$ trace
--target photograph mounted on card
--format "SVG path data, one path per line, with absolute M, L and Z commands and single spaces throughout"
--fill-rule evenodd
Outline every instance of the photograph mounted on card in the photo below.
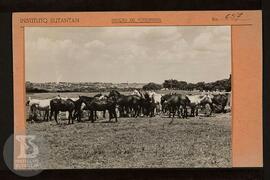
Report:
M 261 11 L 165 11 L 161 12 L 96 12 L 40 13 L 13 13 L 13 58 L 14 80 L 14 129 L 15 135 L 14 148 L 14 169 L 85 169 L 108 168 L 197 168 L 262 167 L 262 48 Z

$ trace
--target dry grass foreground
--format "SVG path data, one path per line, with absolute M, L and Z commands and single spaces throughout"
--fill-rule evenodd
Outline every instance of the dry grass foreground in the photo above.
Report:
M 225 114 L 216 114 L 211 117 L 191 117 L 187 119 L 183 119 L 175 118 L 172 124 L 169 124 L 172 119 L 157 116 L 152 118 L 119 118 L 119 123 L 107 123 L 107 120 L 99 120 L 94 123 L 87 121 L 79 123 L 77 121 L 72 125 L 67 125 L 67 120 L 62 120 L 60 125 L 56 125 L 55 121 L 36 123 L 27 123 L 27 134 L 35 135 L 42 138 L 42 142 L 37 141 L 40 151 L 38 158 L 40 164 L 39 169 L 86 168 L 137 168 L 194 167 L 231 167 L 231 113 Z

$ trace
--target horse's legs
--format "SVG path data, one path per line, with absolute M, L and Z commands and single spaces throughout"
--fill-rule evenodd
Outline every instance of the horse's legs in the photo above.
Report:
M 174 118 L 174 115 L 175 107 L 172 107 L 171 110 L 172 115 Z
M 81 110 L 76 110 L 74 113 L 74 117 L 78 119 L 77 120 L 79 123 L 81 120 L 81 112 L 82 114 Z
M 126 116 L 129 117 L 129 115 L 132 109 L 130 108 L 132 107 L 127 106 L 126 109 Z
M 187 106 L 182 107 L 184 108 L 184 117 L 187 118 L 188 117 Z
M 143 106 L 141 104 L 139 107 L 138 116 L 143 116 Z
M 68 124 L 70 124 L 70 119 L 71 121 L 72 125 L 74 123 L 73 120 L 72 115 L 72 111 L 68 111 Z
M 95 113 L 95 121 L 98 119 L 97 112 L 96 110 Z
M 106 110 L 104 110 L 103 113 L 103 118 L 106 118 L 106 114 L 105 116 L 106 113 Z
M 175 113 L 175 107 L 172 107 L 171 110 L 173 117 L 174 119 Z
M 66 112 L 67 115 L 68 113 L 68 124 L 70 124 L 70 111 Z
M 142 107 L 138 106 L 136 112 L 137 110 L 136 114 L 135 118 L 136 117 L 140 116 L 140 112 L 141 108 Z
M 45 110 L 44 119 L 45 120 L 49 121 L 48 120 L 48 110 Z
M 114 109 L 113 108 L 113 113 L 116 123 L 118 121 L 117 118 L 116 110 Z
M 89 119 L 89 121 L 92 120 L 93 122 L 93 111 L 89 111 L 88 121 Z
M 213 104 L 210 104 L 210 109 L 211 107 L 210 114 L 211 116 L 212 114 L 212 113 L 214 109 L 214 108 Z
M 120 105 L 118 108 L 119 113 L 119 117 L 122 117 L 122 107 Z
M 191 116 L 194 117 L 195 115 L 195 107 L 191 107 Z
M 42 118 L 42 114 L 41 110 L 38 110 L 40 118 L 41 116 Z
M 49 119 L 49 112 L 51 111 L 47 110 L 47 122 Z
M 53 110 L 51 110 L 50 113 L 50 122 L 52 120 L 53 112 Z
M 109 123 L 111 121 L 112 117 L 112 113 L 110 109 L 108 110 L 109 114 Z
M 137 116 L 138 107 L 136 105 L 133 110 L 134 112 L 134 117 L 138 117 Z
M 54 111 L 54 118 L 57 124 L 58 124 L 57 118 L 58 112 L 59 111 Z
M 91 121 L 93 124 L 94 120 L 95 116 L 94 118 L 95 114 L 95 112 L 93 111 L 91 111 L 91 118 L 90 117 L 89 115 L 89 121 L 91 119 Z
M 71 114 L 69 110 L 68 112 L 67 110 L 66 115 L 68 119 L 68 124 L 70 124 L 70 118 Z
M 178 107 L 176 108 L 178 117 L 180 118 L 181 117 L 180 113 L 181 115 L 181 109 L 182 108 Z
M 151 117 L 154 117 L 155 115 L 155 109 L 157 108 L 153 107 L 152 108 L 151 113 Z

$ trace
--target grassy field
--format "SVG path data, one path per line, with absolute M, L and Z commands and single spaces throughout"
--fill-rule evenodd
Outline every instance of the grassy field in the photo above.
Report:
M 231 113 L 225 114 L 215 114 L 210 117 L 197 116 L 186 119 L 175 118 L 170 125 L 171 118 L 161 116 L 157 116 L 152 118 L 145 117 L 133 118 L 119 118 L 118 123 L 108 122 L 108 115 L 106 120 L 100 118 L 94 123 L 88 122 L 86 117 L 83 122 L 78 123 L 77 121 L 72 125 L 67 125 L 67 120 L 62 118 L 60 125 L 56 125 L 55 121 L 33 123 L 27 122 L 27 134 L 39 136 L 36 143 L 40 148 L 40 153 L 38 159 L 40 163 L 38 168 L 50 169 L 54 168 L 58 169 L 65 168 L 149 168 L 156 167 L 160 168 L 167 167 L 231 167 Z M 44 94 L 31 94 L 30 97 L 41 98 L 55 97 L 56 93 L 46 93 Z M 66 93 L 62 96 L 77 97 L 78 93 Z M 85 95 L 93 95 L 89 93 Z

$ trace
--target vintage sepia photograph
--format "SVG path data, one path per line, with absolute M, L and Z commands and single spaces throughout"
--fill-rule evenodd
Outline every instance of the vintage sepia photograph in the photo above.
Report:
M 29 163 L 28 169 L 74 169 L 118 168 L 159 168 L 232 167 L 232 117 L 231 113 L 232 103 L 231 78 L 233 76 L 231 68 L 231 26 L 146 26 L 78 27 L 24 27 L 25 88 L 26 134 L 36 136 L 35 144 L 39 147 L 38 160 L 35 164 Z

